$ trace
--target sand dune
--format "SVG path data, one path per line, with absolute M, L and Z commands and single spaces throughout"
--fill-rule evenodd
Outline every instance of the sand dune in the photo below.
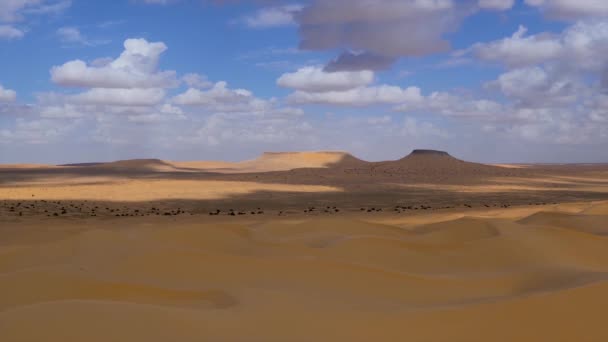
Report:
M 423 172 L 427 173 L 452 175 L 469 173 L 510 174 L 508 169 L 517 169 L 513 167 L 504 167 L 467 162 L 455 158 L 445 152 L 428 150 L 414 150 L 412 153 L 398 160 L 378 162 L 368 162 L 357 158 L 346 152 L 321 151 L 317 152 L 267 152 L 254 159 L 240 162 L 202 161 L 191 161 L 187 162 L 167 161 L 156 159 L 142 159 L 126 160 L 104 163 L 91 163 L 62 165 L 63 167 L 95 169 L 120 171 L 165 172 L 210 172 L 231 174 L 236 173 L 249 173 L 279 171 L 286 171 L 298 169 L 327 169 L 324 173 L 335 171 L 342 173 L 345 169 L 349 174 L 367 172 L 382 174 L 415 174 Z M 512 174 L 518 170 L 511 170 Z
M 339 163 L 356 161 L 356 158 L 345 152 L 319 151 L 321 152 L 267 152 L 255 159 L 239 162 L 209 161 L 165 161 L 157 159 L 139 159 L 102 163 L 69 164 L 62 166 L 75 167 L 93 168 L 120 171 L 144 171 L 167 172 L 201 172 L 232 173 L 244 173 L 278 171 L 284 171 L 301 168 L 326 168 Z
M 418 150 L 399 160 L 371 163 L 341 152 L 270 153 L 246 162 L 175 162 L 147 159 L 50 167 L 36 166 L 0 167 L 0 294 L 0 341 L 461 341 L 608 341 L 604 320 L 608 297 L 608 173 L 602 165 L 502 167 L 466 162 L 439 151 Z
M 598 202 L 588 206 L 562 204 L 549 212 L 540 208 L 522 208 L 501 218 L 490 218 L 484 211 L 445 221 L 446 214 L 423 213 L 425 224 L 417 217 L 386 213 L 375 218 L 359 214 L 322 218 L 299 216 L 270 219 L 241 217 L 236 219 L 184 217 L 164 221 L 145 217 L 128 219 L 118 226 L 111 220 L 80 221 L 58 219 L 41 230 L 35 220 L 4 224 L 0 233 L 8 238 L 0 245 L 0 291 L 5 294 L 0 300 L 0 338 L 4 341 L 128 341 L 203 340 L 255 341 L 418 340 L 445 341 L 508 341 L 569 340 L 601 341 L 607 338 L 601 316 L 608 302 L 608 239 L 601 228 L 608 216 L 600 214 L 607 202 Z

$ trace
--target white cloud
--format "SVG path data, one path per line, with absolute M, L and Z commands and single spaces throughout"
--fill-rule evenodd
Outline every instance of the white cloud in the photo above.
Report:
M 106 44 L 110 42 L 109 40 L 92 40 L 87 37 L 76 27 L 62 27 L 57 30 L 56 33 L 61 41 L 66 44 L 78 44 L 90 46 L 95 46 L 103 44 Z
M 72 4 L 72 0 L 36 0 L 31 2 L 35 2 L 38 6 L 31 6 L 24 9 L 23 12 L 26 14 L 44 15 L 57 14 L 61 13 L 68 9 Z M 22 0 L 12 0 L 15 1 L 24 1 Z
M 180 108 L 167 103 L 165 103 L 157 108 L 153 111 L 151 113 L 133 114 L 127 116 L 128 121 L 138 123 L 155 123 L 171 121 L 178 120 L 186 120 L 187 118 L 184 114 L 183 110 Z
M 365 106 L 379 104 L 396 104 L 408 102 L 416 102 L 422 100 L 421 92 L 418 87 L 413 87 L 403 88 L 396 86 L 381 85 L 377 86 L 360 87 L 343 91 L 311 92 L 297 91 L 287 97 L 291 103 L 302 104 L 326 104 L 344 106 Z
M 213 83 L 208 80 L 206 76 L 197 74 L 195 73 L 190 73 L 183 76 L 182 79 L 188 86 L 192 88 L 203 89 L 213 86 Z
M 495 10 L 505 10 L 509 9 L 513 7 L 515 3 L 515 0 L 478 0 L 478 3 L 480 7 L 484 9 Z
M 313 133 L 311 125 L 305 121 L 291 118 L 260 116 L 249 113 L 240 113 L 235 118 L 235 114 L 221 113 L 217 113 L 205 118 L 203 124 L 199 127 L 191 134 L 184 134 L 177 138 L 180 142 L 199 145 L 214 146 L 229 144 L 240 146 L 251 146 L 251 144 L 272 144 L 291 142 L 303 142 Z
M 21 19 L 20 11 L 29 6 L 38 5 L 40 2 L 40 0 L 12 0 L 8 1 L 0 1 L 0 21 L 5 21 L 9 22 L 14 21 Z
M 277 84 L 282 87 L 295 89 L 300 91 L 313 92 L 344 91 L 371 84 L 374 80 L 374 73 L 369 70 L 348 72 L 347 71 L 333 72 L 325 72 L 321 67 L 304 67 L 293 73 L 288 73 L 284 74 L 277 80 Z
M 371 125 L 384 125 L 388 124 L 392 122 L 392 117 L 387 115 L 383 115 L 385 116 L 377 117 L 371 117 L 367 119 L 367 123 Z
M 442 137 L 444 138 L 449 136 L 447 132 L 429 122 L 421 122 L 412 117 L 406 117 L 401 128 L 401 134 L 408 137 L 422 137 L 429 136 Z
M 371 85 L 374 81 L 374 72 L 369 70 L 357 71 L 346 71 L 328 72 L 319 67 L 304 67 L 293 73 L 284 74 L 277 80 L 277 84 L 282 87 L 294 89 L 296 91 L 288 96 L 288 101 L 297 104 L 324 104 L 344 106 L 365 106 L 379 104 L 395 104 L 418 101 L 422 99 L 420 89 L 416 87 L 401 88 L 397 86 L 383 85 Z
M 423 112 L 442 115 L 450 117 L 471 118 L 487 118 L 492 119 L 503 114 L 504 110 L 503 105 L 496 102 L 484 99 L 469 99 L 462 96 L 458 96 L 447 92 L 434 92 L 417 100 L 404 103 L 394 108 L 398 111 L 409 112 Z
M 153 88 L 145 89 L 138 88 L 130 89 L 94 88 L 79 94 L 70 96 L 67 98 L 72 102 L 79 104 L 92 105 L 136 106 L 152 106 L 160 103 L 164 100 L 165 94 L 165 90 Z
M 252 15 L 244 17 L 243 20 L 244 24 L 251 28 L 268 28 L 295 25 L 294 14 L 304 7 L 300 5 L 284 5 L 286 6 L 281 6 L 262 8 Z
M 512 37 L 492 42 L 475 44 L 470 50 L 480 59 L 495 62 L 499 62 L 511 67 L 522 67 L 551 62 L 560 64 L 563 69 L 593 70 L 597 71 L 605 69 L 608 62 L 604 57 L 608 54 L 608 22 L 602 21 L 593 21 L 589 22 L 580 22 L 568 27 L 560 34 L 542 33 L 534 35 L 526 36 L 527 29 L 522 25 Z
M 504 63 L 510 66 L 516 66 L 531 65 L 544 62 L 557 57 L 563 52 L 563 48 L 562 44 L 549 34 L 526 36 L 527 28 L 521 26 L 511 37 L 488 43 L 479 43 L 473 46 L 472 50 L 478 58 L 489 61 L 495 61 Z
M 601 100 L 606 92 L 605 74 L 608 69 L 608 61 L 605 57 L 608 53 L 608 22 L 600 20 L 579 21 L 567 27 L 560 34 L 542 33 L 526 36 L 526 29 L 522 26 L 512 37 L 493 42 L 475 44 L 471 49 L 479 59 L 502 63 L 510 69 L 503 73 L 495 80 L 486 84 L 487 89 L 496 91 L 505 99 L 505 103 L 493 110 L 483 119 L 502 123 L 492 125 L 497 132 L 535 142 L 548 142 L 564 144 L 596 143 L 607 140 L 606 102 Z M 548 1 L 536 3 L 547 10 L 566 9 L 571 5 L 576 6 L 575 2 L 561 2 Z M 581 0 L 579 9 L 590 4 Z
M 57 1 L 49 0 L 4 0 L 0 2 L 0 22 L 12 22 L 19 21 L 23 19 L 24 14 L 36 14 L 40 15 L 58 13 L 65 10 L 71 6 L 71 0 L 65 0 Z
M 217 106 L 225 104 L 233 104 L 245 102 L 249 102 L 254 97 L 250 91 L 243 89 L 229 89 L 226 82 L 217 82 L 211 89 L 204 91 L 198 89 L 190 88 L 186 92 L 176 96 L 173 100 L 176 103 L 181 105 L 198 106 Z
M 57 33 L 59 37 L 60 37 L 62 41 L 72 43 L 84 43 L 86 40 L 82 35 L 79 29 L 75 27 L 62 27 L 57 30 Z
M 144 39 L 127 39 L 124 43 L 125 50 L 119 57 L 108 64 L 100 67 L 92 66 L 81 60 L 74 60 L 66 63 L 61 66 L 56 66 L 51 69 L 52 81 L 63 86 L 88 87 L 111 88 L 163 88 L 173 86 L 177 84 L 174 71 L 158 71 L 158 64 L 160 56 L 167 48 L 163 42 L 150 43 Z
M 53 106 L 43 107 L 40 111 L 40 116 L 43 118 L 61 118 L 65 119 L 70 118 L 79 118 L 83 116 L 82 111 L 78 110 L 76 106 L 67 104 L 60 106 Z
M 16 100 L 16 96 L 17 96 L 16 92 L 13 90 L 4 88 L 0 83 L 0 102 L 12 102 Z
M 551 17 L 572 20 L 591 17 L 603 17 L 608 16 L 608 2 L 604 0 L 525 0 L 525 3 L 531 6 L 537 6 L 544 12 Z
M 78 121 L 73 121 L 68 123 L 62 122 L 60 123 L 55 120 L 41 119 L 27 120 L 23 118 L 17 118 L 13 130 L 6 129 L 0 130 L 0 143 L 12 143 L 10 142 L 31 144 L 35 145 L 40 144 L 46 144 L 60 139 L 64 137 L 78 125 Z
M 13 39 L 18 39 L 22 38 L 25 34 L 25 32 L 12 26 L 6 25 L 0 25 L 0 39 L 12 40 Z
M 495 81 L 488 84 L 491 86 L 495 86 L 506 96 L 520 103 L 524 103 L 527 106 L 537 106 L 564 105 L 571 104 L 578 100 L 579 88 L 583 86 L 570 77 L 565 77 L 558 72 L 550 73 L 539 67 L 527 67 L 529 68 L 516 69 L 503 74 Z
M 265 100 L 255 97 L 252 92 L 244 89 L 230 89 L 225 81 L 215 83 L 213 87 L 208 90 L 203 90 L 190 88 L 185 92 L 174 97 L 171 102 L 181 105 L 200 108 L 209 112 L 234 113 L 250 113 L 265 116 L 276 116 L 281 117 L 298 116 L 302 114 L 301 110 L 295 108 L 285 107 L 281 107 L 276 99 Z

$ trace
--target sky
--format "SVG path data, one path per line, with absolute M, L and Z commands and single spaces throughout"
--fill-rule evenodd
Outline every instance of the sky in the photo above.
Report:
M 599 0 L 205 0 L 0 0 L 0 163 L 63 163 L 107 161 L 137 158 L 158 158 L 168 160 L 246 160 L 268 151 L 342 150 L 369 161 L 401 158 L 415 148 L 440 149 L 464 159 L 482 162 L 518 162 L 567 163 L 608 162 L 608 0 Z

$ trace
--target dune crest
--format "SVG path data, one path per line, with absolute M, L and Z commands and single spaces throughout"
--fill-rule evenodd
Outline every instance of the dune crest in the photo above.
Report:
M 33 220 L 27 225 L 10 223 L 0 226 L 0 290 L 4 295 L 0 301 L 0 339 L 4 341 L 75 341 L 140 340 L 153 341 L 180 340 L 283 341 L 296 339 L 322 341 L 402 340 L 463 341 L 538 341 L 540 331 L 554 340 L 590 334 L 602 340 L 608 338 L 601 314 L 608 303 L 608 238 L 599 231 L 580 228 L 579 224 L 601 226 L 608 216 L 570 212 L 580 206 L 563 204 L 550 212 L 539 209 L 498 219 L 472 214 L 445 221 L 445 215 L 426 213 L 426 225 L 409 216 L 349 216 L 325 218 L 237 219 L 186 217 L 163 221 L 147 218 L 134 218 L 118 228 L 113 220 L 88 221 L 86 225 L 74 220 L 57 221 L 61 228 Z M 603 208 L 607 203 L 598 202 L 593 207 Z M 48 239 L 54 231 L 57 238 Z
M 535 166 L 518 169 L 467 162 L 442 151 L 415 150 L 401 159 L 379 162 L 364 161 L 344 152 L 268 152 L 253 160 L 238 162 L 173 162 L 156 159 L 140 159 L 48 167 L 0 168 L 0 341 L 243 341 L 528 341 L 608 340 L 604 316 L 608 302 L 608 169 L 607 165 Z

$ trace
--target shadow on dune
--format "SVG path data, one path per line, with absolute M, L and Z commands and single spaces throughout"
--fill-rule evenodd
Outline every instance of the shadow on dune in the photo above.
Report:
M 322 192 L 269 191 L 262 188 L 249 193 L 227 194 L 215 199 L 157 199 L 146 202 L 127 202 L 127 199 L 113 198 L 111 202 L 133 207 L 153 205 L 169 208 L 185 208 L 194 213 L 202 213 L 218 209 L 237 208 L 247 209 L 260 207 L 279 210 L 301 210 L 307 206 L 336 206 L 342 208 L 409 206 L 426 205 L 433 209 L 468 205 L 474 207 L 534 204 L 608 199 L 608 191 L 591 191 L 588 186 L 608 186 L 608 177 L 586 181 L 584 177 L 585 172 L 608 172 L 608 166 L 599 165 L 547 167 L 537 167 L 521 169 L 506 168 L 462 161 L 442 151 L 418 150 L 397 161 L 368 162 L 342 152 L 336 162 L 324 163 L 325 167 L 301 168 L 283 171 L 229 173 L 212 172 L 205 168 L 179 167 L 174 164 L 155 159 L 131 160 L 108 163 L 73 164 L 50 168 L 0 168 L 0 192 L 4 188 L 15 188 L 34 183 L 38 186 L 50 187 L 70 185 L 118 185 L 126 181 L 211 181 L 230 182 L 236 186 L 242 182 L 266 185 L 297 185 L 334 187 L 340 191 Z M 457 191 L 447 185 L 473 188 L 494 185 L 502 180 L 506 185 L 523 186 L 515 191 L 506 187 L 481 191 Z M 574 177 L 567 183 L 550 180 Z M 298 154 L 290 154 L 288 162 L 293 163 Z M 417 184 L 434 184 L 434 188 L 425 188 Z M 277 155 L 266 155 L 261 158 L 275 158 L 276 163 Z M 527 190 L 525 186 L 534 185 L 533 189 Z M 256 164 L 249 161 L 247 167 Z M 201 192 L 207 191 L 202 185 Z

